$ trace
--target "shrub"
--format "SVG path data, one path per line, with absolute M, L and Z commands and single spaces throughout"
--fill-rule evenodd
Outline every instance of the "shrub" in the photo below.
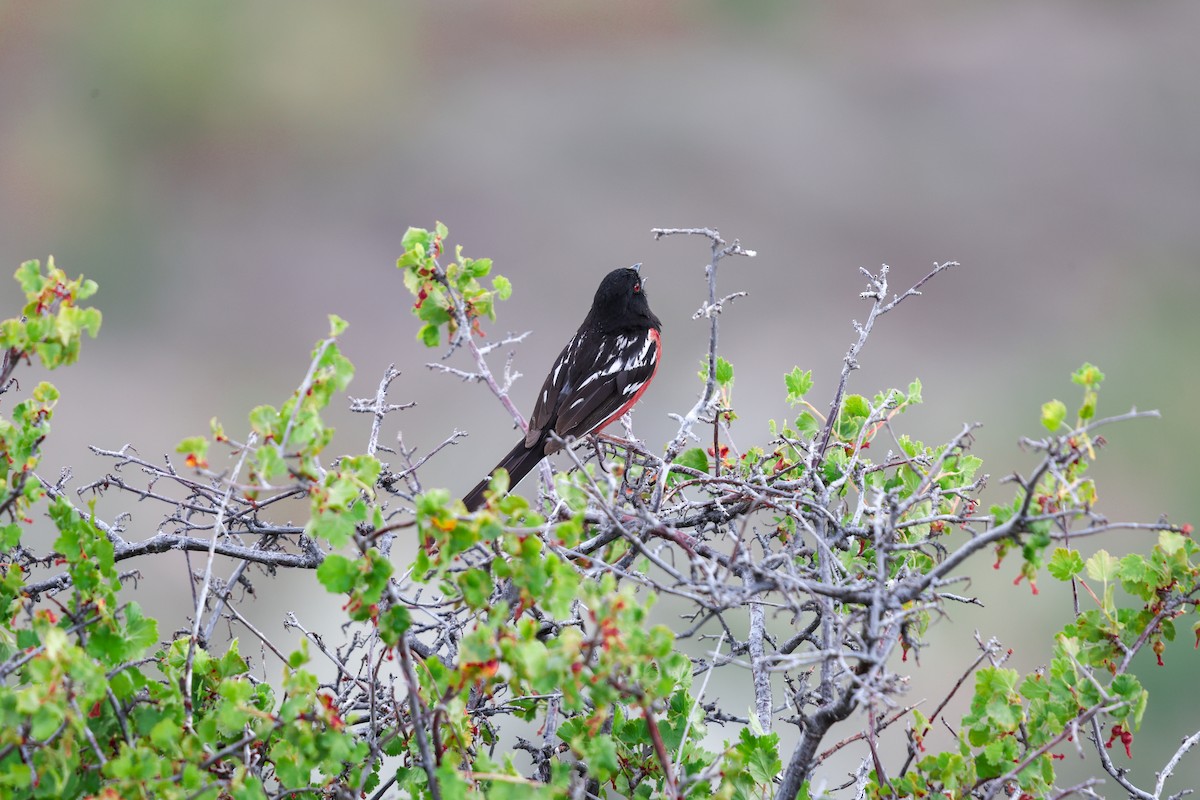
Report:
M 973 424 L 932 445 L 904 434 L 900 414 L 923 399 L 920 381 L 868 395 L 849 393 L 848 379 L 876 324 L 952 263 L 941 264 L 906 292 L 890 294 L 888 267 L 865 273 L 868 308 L 826 403 L 816 403 L 811 372 L 780 362 L 781 387 L 797 416 L 778 423 L 736 418 L 733 367 L 718 350 L 720 316 L 740 292 L 717 299 L 720 262 L 754 254 L 711 230 L 656 230 L 655 234 L 700 236 L 711 248 L 706 270 L 709 347 L 695 401 L 664 446 L 603 439 L 565 450 L 568 470 L 544 477 L 535 500 L 512 493 L 500 473 L 484 508 L 470 514 L 448 491 L 422 486 L 419 470 L 459 434 L 423 456 L 379 444 L 404 404 L 387 400 L 396 371 L 389 367 L 372 396 L 350 402 L 372 420 L 364 452 L 328 457 L 332 434 L 321 415 L 355 373 L 337 343 L 347 324 L 334 316 L 297 390 L 278 406 L 259 406 L 235 433 L 214 420 L 210 434 L 183 439 L 174 458 L 147 461 L 131 449 L 95 451 L 114 467 L 77 491 L 39 476 L 37 465 L 59 393 L 47 382 L 24 391 L 13 376 L 36 358 L 50 370 L 77 360 L 83 334 L 97 335 L 101 313 L 84 305 L 97 286 L 31 261 L 16 271 L 27 304 L 0 327 L 0 605 L 0 784 L 10 797 L 189 798 L 382 797 L 779 797 L 962 798 L 1095 796 L 1102 776 L 1132 796 L 1158 799 L 1194 735 L 1160 769 L 1153 787 L 1113 764 L 1108 748 L 1131 749 L 1149 698 L 1132 664 L 1147 647 L 1158 655 L 1196 605 L 1198 553 L 1187 524 L 1111 522 L 1096 509 L 1097 490 L 1088 473 L 1107 427 L 1145 413 L 1098 416 L 1102 371 L 1087 363 L 1071 376 L 1081 400 L 1045 403 L 1040 434 L 1022 441 L 1037 462 L 1010 479 L 1009 500 L 982 511 L 983 463 L 971 452 Z M 1048 667 L 1025 675 L 1005 666 L 1008 651 L 979 637 L 975 660 L 931 710 L 899 704 L 907 662 L 945 605 L 973 601 L 960 586 L 994 555 L 1033 587 L 1047 578 L 1074 586 L 1072 619 L 1048 645 Z M 445 227 L 408 230 L 399 263 L 424 343 L 466 361 L 440 370 L 486 387 L 523 424 L 508 395 L 512 374 L 493 372 L 487 358 L 516 339 L 483 345 L 482 330 L 514 288 L 484 260 L 447 252 Z M 322 637 L 292 613 L 287 624 L 304 632 L 304 647 L 287 655 L 240 613 L 233 588 L 254 571 L 269 579 L 283 569 L 313 570 L 331 605 L 343 602 L 346 626 Z M 156 622 L 132 597 L 121 562 L 162 557 L 171 549 L 199 553 L 191 628 L 162 643 Z M 142 537 L 98 516 L 86 498 L 101 488 L 129 493 L 162 511 L 157 533 Z M 237 641 L 213 642 L 218 620 L 229 619 L 278 658 L 276 684 L 255 679 Z M 950 749 L 935 753 L 926 740 L 952 696 L 974 686 Z M 1059 785 L 1054 762 L 1069 740 L 1091 752 L 1095 776 L 1073 786 Z M 1146 547 L 1120 558 L 1087 545 L 1091 536 L 1118 528 L 1146 532 Z M 707 691 L 717 669 L 753 688 L 749 714 Z M 843 785 L 821 770 L 832 752 L 860 750 L 862 767 Z M 274 505 L 299 499 L 308 505 L 303 525 L 273 522 Z M 51 519 L 58 537 L 46 550 L 25 534 L 41 514 Z M 400 536 L 420 544 L 413 563 L 394 564 L 390 549 Z M 884 735 L 905 741 L 907 756 L 888 759 L 877 745 Z M 665 595 L 681 615 L 675 626 L 651 609 Z M 335 678 L 318 680 L 312 658 L 331 662 Z M 729 434 L 734 425 L 754 445 L 739 451 Z M 715 722 L 730 734 L 719 746 L 706 737 Z M 117 467 L 136 466 L 140 484 Z

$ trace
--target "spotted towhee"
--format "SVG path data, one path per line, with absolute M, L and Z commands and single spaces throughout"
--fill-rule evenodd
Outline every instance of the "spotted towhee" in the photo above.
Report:
M 530 419 L 526 436 L 491 470 L 506 469 L 513 487 L 547 455 L 559 451 L 562 442 L 595 433 L 624 414 L 638 401 L 656 374 L 661 354 L 660 321 L 649 307 L 638 266 L 611 271 L 601 282 L 587 316 L 557 358 L 545 380 Z M 490 480 L 490 474 L 462 499 L 469 511 L 480 507 Z

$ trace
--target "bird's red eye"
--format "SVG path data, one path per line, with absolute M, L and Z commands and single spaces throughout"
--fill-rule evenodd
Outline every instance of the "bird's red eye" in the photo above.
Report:
M 639 283 L 635 283 L 633 286 L 633 292 L 638 294 L 641 290 L 641 286 L 640 281 Z

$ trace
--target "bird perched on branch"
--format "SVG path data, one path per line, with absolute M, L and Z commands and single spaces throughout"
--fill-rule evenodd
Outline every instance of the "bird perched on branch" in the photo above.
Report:
M 546 456 L 560 450 L 563 442 L 597 432 L 623 415 L 639 400 L 656 374 L 661 354 L 660 321 L 649 307 L 638 265 L 614 270 L 605 276 L 597 290 L 589 313 L 557 358 L 545 380 L 530 419 L 527 434 L 462 501 L 470 511 L 481 506 L 492 475 L 500 468 L 506 469 L 513 487 Z

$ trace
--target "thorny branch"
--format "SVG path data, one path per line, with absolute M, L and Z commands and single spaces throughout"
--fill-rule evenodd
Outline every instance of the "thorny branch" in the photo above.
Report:
M 705 385 L 695 405 L 682 417 L 676 417 L 680 423 L 678 432 L 668 445 L 660 467 L 659 480 L 651 506 L 657 511 L 661 507 L 667 471 L 670 465 L 690 440 L 696 438 L 692 429 L 703 417 L 711 415 L 714 429 L 717 423 L 714 405 L 716 394 L 716 372 L 718 348 L 719 318 L 724 302 L 744 294 L 739 292 L 717 301 L 717 271 L 721 260 L 730 255 L 753 257 L 757 255 L 756 251 L 743 248 L 736 238 L 732 244 L 727 244 L 716 230 L 709 228 L 697 228 L 677 229 L 655 228 L 652 232 L 656 240 L 672 235 L 696 235 L 710 239 L 710 259 L 705 269 L 708 292 L 708 299 L 693 318 L 705 317 L 710 321 Z

